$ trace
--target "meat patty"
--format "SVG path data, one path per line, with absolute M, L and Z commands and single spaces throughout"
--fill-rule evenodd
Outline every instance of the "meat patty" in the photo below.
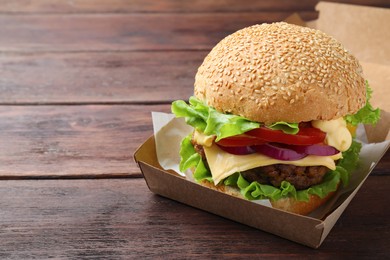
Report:
M 202 158 L 204 161 L 206 158 L 205 153 L 202 145 L 197 144 L 195 140 L 192 137 L 191 141 L 191 145 L 192 144 L 195 150 Z
M 301 190 L 306 189 L 311 186 L 321 183 L 324 176 L 328 170 L 328 168 L 324 166 L 297 166 L 285 164 L 275 164 L 273 165 L 265 166 L 256 168 L 241 172 L 242 176 L 249 182 L 256 181 L 263 184 L 270 184 L 276 187 L 280 187 L 282 181 L 287 181 L 293 185 L 297 190 Z

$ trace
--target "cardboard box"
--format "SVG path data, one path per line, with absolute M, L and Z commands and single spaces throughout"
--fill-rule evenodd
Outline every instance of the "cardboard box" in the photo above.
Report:
M 171 119 L 170 115 L 162 114 L 154 114 L 154 122 L 158 140 L 162 140 L 157 147 L 165 147 L 164 140 L 170 144 L 168 149 L 156 150 L 156 141 L 154 135 L 144 142 L 134 154 L 135 159 L 139 166 L 150 190 L 157 194 L 247 225 L 317 249 L 324 240 L 338 219 L 364 182 L 372 170 L 389 147 L 390 142 L 388 136 L 390 124 L 388 113 L 383 110 L 383 119 L 376 127 L 367 130 L 367 137 L 363 133 L 362 137 L 363 141 L 372 140 L 381 141 L 380 143 L 370 144 L 365 144 L 361 154 L 361 164 L 358 171 L 354 174 L 350 184 L 347 189 L 341 189 L 331 201 L 309 216 L 302 216 L 286 212 L 264 205 L 238 198 L 201 186 L 185 177 L 178 174 L 173 170 L 163 170 L 165 169 L 177 169 L 177 162 L 165 161 L 159 161 L 157 157 L 178 157 L 178 144 L 173 142 L 170 138 L 181 138 L 179 132 L 171 130 L 177 127 L 183 132 L 188 131 L 181 119 Z M 339 4 L 321 3 L 317 6 L 320 10 L 320 18 L 314 23 L 309 23 L 310 27 L 322 23 L 321 12 L 327 13 L 329 7 L 336 13 L 345 9 L 345 5 Z M 370 84 L 375 92 L 381 92 L 389 81 L 385 82 L 378 78 L 373 78 L 375 84 Z M 354 11 L 354 17 L 362 18 L 357 14 L 362 12 L 371 18 L 366 12 L 378 12 L 378 8 L 356 7 Z M 376 63 L 370 55 L 369 65 L 375 72 L 375 67 L 381 67 L 384 71 L 389 70 L 389 64 Z M 301 22 L 295 17 L 290 17 L 289 22 Z M 390 17 L 388 9 L 386 18 Z M 377 77 L 384 77 L 380 73 Z M 377 102 L 381 102 L 380 95 Z M 385 16 L 379 19 L 385 19 Z

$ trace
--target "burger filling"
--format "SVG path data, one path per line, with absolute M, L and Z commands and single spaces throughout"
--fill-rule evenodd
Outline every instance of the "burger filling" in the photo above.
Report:
M 274 165 L 269 165 L 255 168 L 247 170 L 241 172 L 242 176 L 248 181 L 253 182 L 255 181 L 262 184 L 268 184 L 272 185 L 276 187 L 280 187 L 283 181 L 287 181 L 293 185 L 297 190 L 307 189 L 311 186 L 321 183 L 326 173 L 329 169 L 324 166 L 297 166 L 289 164 L 272 164 Z M 196 135 L 199 139 L 199 134 L 193 134 L 191 139 L 191 143 L 196 151 L 201 157 L 204 161 L 207 166 L 207 161 L 204 149 L 202 145 L 197 143 L 194 137 Z
M 351 134 L 347 128 L 347 123 L 354 125 L 361 123 L 375 123 L 379 118 L 379 110 L 374 110 L 369 103 L 371 91 L 367 84 L 367 103 L 358 113 L 334 120 L 328 121 L 316 121 L 301 123 L 278 122 L 266 126 L 260 123 L 251 121 L 240 116 L 218 112 L 195 97 L 191 97 L 188 104 L 183 101 L 175 101 L 172 105 L 172 112 L 178 117 L 184 117 L 187 123 L 195 128 L 195 132 L 182 140 L 180 154 L 181 158 L 180 169 L 183 173 L 186 169 L 192 169 L 195 180 L 211 182 L 215 185 L 227 185 L 237 187 L 247 199 L 266 199 L 277 200 L 283 197 L 293 197 L 298 200 L 307 201 L 312 193 L 322 198 L 338 188 L 340 181 L 345 187 L 348 183 L 351 173 L 357 165 L 361 144 L 353 140 Z

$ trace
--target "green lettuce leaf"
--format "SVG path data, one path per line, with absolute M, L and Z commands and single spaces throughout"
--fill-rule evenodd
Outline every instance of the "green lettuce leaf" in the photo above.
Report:
M 250 130 L 260 127 L 260 124 L 240 116 L 230 114 L 226 114 L 219 112 L 212 108 L 206 105 L 198 99 L 192 96 L 189 100 L 189 104 L 182 100 L 174 101 L 171 108 L 172 112 L 178 117 L 184 117 L 187 124 L 188 124 L 207 135 L 216 135 L 216 142 L 223 138 L 241 134 Z M 277 122 L 267 127 L 276 130 L 281 130 L 288 134 L 296 134 L 299 130 L 298 123 Z
M 250 183 L 243 178 L 240 173 L 236 185 L 240 190 L 242 195 L 249 200 L 267 199 L 276 200 L 285 197 L 293 197 L 297 200 L 302 201 L 309 201 L 309 195 L 312 194 L 316 195 L 322 198 L 329 194 L 329 193 L 337 190 L 340 180 L 340 176 L 337 171 L 329 171 L 324 177 L 323 182 L 317 185 L 311 187 L 307 189 L 297 191 L 293 185 L 286 181 L 282 182 L 279 188 L 269 185 L 259 183 L 255 181 Z
M 191 142 L 191 135 L 189 135 L 183 139 L 181 143 L 180 153 L 181 159 L 179 166 L 180 171 L 184 173 L 187 169 L 191 169 L 189 168 L 195 169 L 193 175 L 195 179 L 199 181 L 202 180 L 206 180 L 212 182 L 212 178 L 210 172 L 205 165 L 201 157 L 195 150 Z
M 221 113 L 203 103 L 195 97 L 190 97 L 189 104 L 181 100 L 175 101 L 172 104 L 171 111 L 178 117 L 185 117 L 186 123 L 192 126 L 199 131 L 200 131 L 207 135 L 216 135 L 216 141 L 231 136 L 238 135 L 253 129 L 258 128 L 260 124 L 249 120 L 243 117 L 230 114 Z
M 186 123 L 203 132 L 207 125 L 207 120 L 209 112 L 208 113 L 208 108 L 200 106 L 188 105 L 185 101 L 181 100 L 178 100 L 173 102 L 171 108 L 172 112 L 177 116 L 175 117 L 184 117 L 186 122 Z M 193 101 L 190 97 L 190 102 Z
M 267 126 L 267 127 L 272 129 L 275 130 L 280 130 L 287 134 L 297 134 L 299 131 L 299 124 L 297 123 L 289 123 L 281 121 L 280 121 Z
M 349 115 L 345 116 L 345 118 L 346 122 L 350 124 L 355 126 L 359 124 L 359 123 L 366 124 L 376 124 L 380 118 L 380 108 L 374 109 L 372 106 L 370 102 L 371 96 L 373 91 L 372 90 L 369 85 L 367 81 L 366 82 L 366 102 L 365 106 L 360 109 L 357 113 L 353 115 Z
M 358 165 L 360 151 L 362 147 L 362 144 L 354 140 L 348 150 L 342 153 L 343 157 L 339 162 L 336 167 L 336 171 L 339 171 L 342 182 L 344 187 L 348 186 L 351 173 L 355 170 Z

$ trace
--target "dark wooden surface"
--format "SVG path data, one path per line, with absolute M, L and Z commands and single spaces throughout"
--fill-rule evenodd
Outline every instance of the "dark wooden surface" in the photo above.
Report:
M 58 259 L 82 259 L 86 258 L 95 259 L 100 257 L 106 259 L 143 259 L 147 257 L 163 259 L 185 259 L 197 257 L 201 259 L 287 257 L 312 259 L 316 257 L 338 259 L 383 259 L 388 258 L 390 236 L 388 231 L 390 227 L 388 211 L 382 210 L 386 203 L 374 203 L 362 206 L 360 201 L 381 201 L 388 189 L 382 182 L 390 182 L 390 176 L 374 176 L 369 178 L 337 223 L 334 228 L 320 248 L 316 250 L 294 243 L 271 234 L 242 225 L 150 193 L 143 179 L 55 180 L 13 180 L 0 182 L 1 227 L 0 238 L 1 243 L 0 258 L 30 259 L 33 255 L 37 259 L 45 259 L 51 257 Z
M 169 112 L 171 100 L 187 99 L 192 93 L 194 75 L 203 58 L 215 43 L 231 32 L 251 24 L 282 20 L 296 11 L 306 20 L 316 19 L 315 1 L 307 0 L 244 1 L 222 0 L 216 1 L 134 0 L 95 1 L 81 0 L 40 0 L 26 1 L 0 0 L 0 246 L 0 258 L 22 259 L 29 258 L 140 258 L 149 257 L 172 258 L 269 257 L 322 258 L 347 257 L 384 258 L 390 256 L 390 217 L 386 197 L 390 192 L 390 153 L 386 154 L 345 212 L 321 247 L 315 250 L 152 194 L 148 189 L 132 157 L 135 150 L 152 132 L 151 111 Z M 342 2 L 390 8 L 388 0 L 350 0 Z

